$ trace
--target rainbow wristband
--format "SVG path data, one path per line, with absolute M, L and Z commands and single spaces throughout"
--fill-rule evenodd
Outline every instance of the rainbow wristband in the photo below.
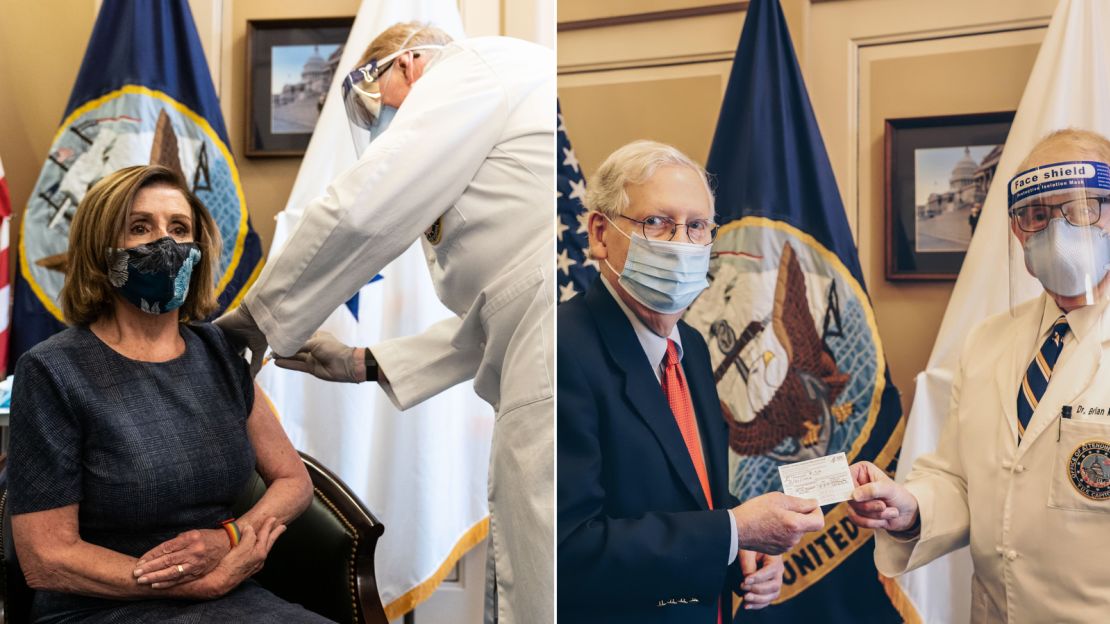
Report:
M 220 523 L 222 527 L 227 533 L 230 541 L 231 549 L 239 545 L 241 537 L 241 532 L 234 518 L 231 518 Z

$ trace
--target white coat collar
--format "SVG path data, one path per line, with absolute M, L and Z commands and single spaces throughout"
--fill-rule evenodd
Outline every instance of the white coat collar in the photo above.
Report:
M 1107 334 L 1107 301 L 1089 306 L 1085 306 L 1066 314 L 1073 337 L 1069 350 L 1054 369 L 1052 379 L 1034 414 L 1017 450 L 1018 458 L 1030 448 L 1040 434 L 1059 417 L 1061 406 L 1074 402 L 1090 385 L 1093 379 L 1097 378 L 1101 366 L 1103 341 Z M 1047 336 L 1051 325 L 1062 312 L 1047 294 L 1042 294 L 1043 301 L 1041 307 L 1031 306 L 1027 320 L 1031 321 L 1036 317 L 1038 333 L 1033 349 L 1038 349 Z M 1012 390 L 1009 399 L 1009 420 L 1014 441 L 1016 438 L 1016 392 L 1027 367 L 1034 353 L 1025 348 L 1024 352 L 1015 351 L 1014 356 L 1022 359 L 1016 379 L 1011 382 Z M 1019 332 L 1032 324 L 1019 323 L 1014 326 Z M 1018 339 L 1015 343 L 1025 342 Z
M 1048 336 L 1051 329 L 1056 320 L 1062 315 L 1066 316 L 1069 327 L 1069 332 L 1075 342 L 1080 342 L 1093 330 L 1098 329 L 1098 322 L 1107 306 L 1107 302 L 1103 301 L 1090 305 L 1078 308 L 1069 313 L 1064 313 L 1058 306 L 1052 297 L 1046 295 L 1042 295 L 1043 303 L 1038 335 L 1034 343 L 1034 349 L 1039 349 Z M 1035 352 L 1030 354 L 1030 361 Z

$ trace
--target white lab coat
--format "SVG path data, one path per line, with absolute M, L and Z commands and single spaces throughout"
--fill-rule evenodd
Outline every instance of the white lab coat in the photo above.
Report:
M 408 408 L 460 382 L 473 378 L 476 392 L 497 410 L 489 477 L 492 544 L 497 569 L 499 617 L 502 623 L 551 621 L 553 612 L 553 345 L 555 61 L 552 50 L 504 36 L 463 40 L 445 48 L 416 82 L 389 127 L 352 167 L 333 180 L 325 195 L 308 207 L 280 253 L 271 259 L 244 302 L 277 354 L 293 354 L 332 312 L 415 240 L 422 241 L 437 296 L 457 316 L 441 322 L 420 335 L 393 339 L 370 348 L 390 382 L 382 387 L 400 410 Z
M 984 322 L 967 339 L 953 386 L 951 409 L 935 453 L 918 458 L 905 484 L 919 501 L 921 526 L 917 539 L 900 539 L 878 530 L 875 557 L 878 570 L 889 577 L 905 572 L 970 543 L 974 566 L 971 622 L 1095 622 L 1110 619 L 1110 580 L 1104 555 L 1110 543 L 1110 498 L 1096 500 L 1083 495 L 1069 477 L 1069 463 L 1077 447 L 1088 440 L 1110 442 L 1110 317 L 1105 304 L 1081 308 L 1067 315 L 1072 332 L 1053 371 L 1050 382 L 1018 447 L 1016 411 L 1017 392 L 1024 373 L 1060 311 L 1045 295 Z M 1071 419 L 1060 418 L 1064 405 L 1073 408 Z

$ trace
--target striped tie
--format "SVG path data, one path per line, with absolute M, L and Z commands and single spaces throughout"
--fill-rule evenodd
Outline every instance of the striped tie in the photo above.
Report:
M 1045 341 L 1029 366 L 1022 380 L 1017 399 L 1018 433 L 1019 443 L 1048 385 L 1053 369 L 1062 350 L 1065 336 L 1069 328 L 1065 316 L 1061 315 L 1054 323 L 1051 334 Z

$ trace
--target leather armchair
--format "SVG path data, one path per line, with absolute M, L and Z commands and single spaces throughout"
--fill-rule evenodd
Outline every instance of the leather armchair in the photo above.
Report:
M 275 594 L 342 624 L 388 624 L 377 588 L 374 567 L 374 555 L 377 541 L 385 528 L 365 507 L 341 480 L 310 456 L 300 453 L 314 486 L 314 498 L 308 509 L 290 525 L 271 550 L 264 568 L 254 579 Z M 0 605 L 5 624 L 27 623 L 33 591 L 27 586 L 15 554 L 11 534 L 10 510 L 7 503 L 6 474 L 0 471 L 0 514 L 2 518 L 2 564 L 0 570 Z M 263 495 L 266 486 L 256 474 L 234 508 L 239 516 Z M 6 458 L 0 457 L 0 470 L 6 465 Z

